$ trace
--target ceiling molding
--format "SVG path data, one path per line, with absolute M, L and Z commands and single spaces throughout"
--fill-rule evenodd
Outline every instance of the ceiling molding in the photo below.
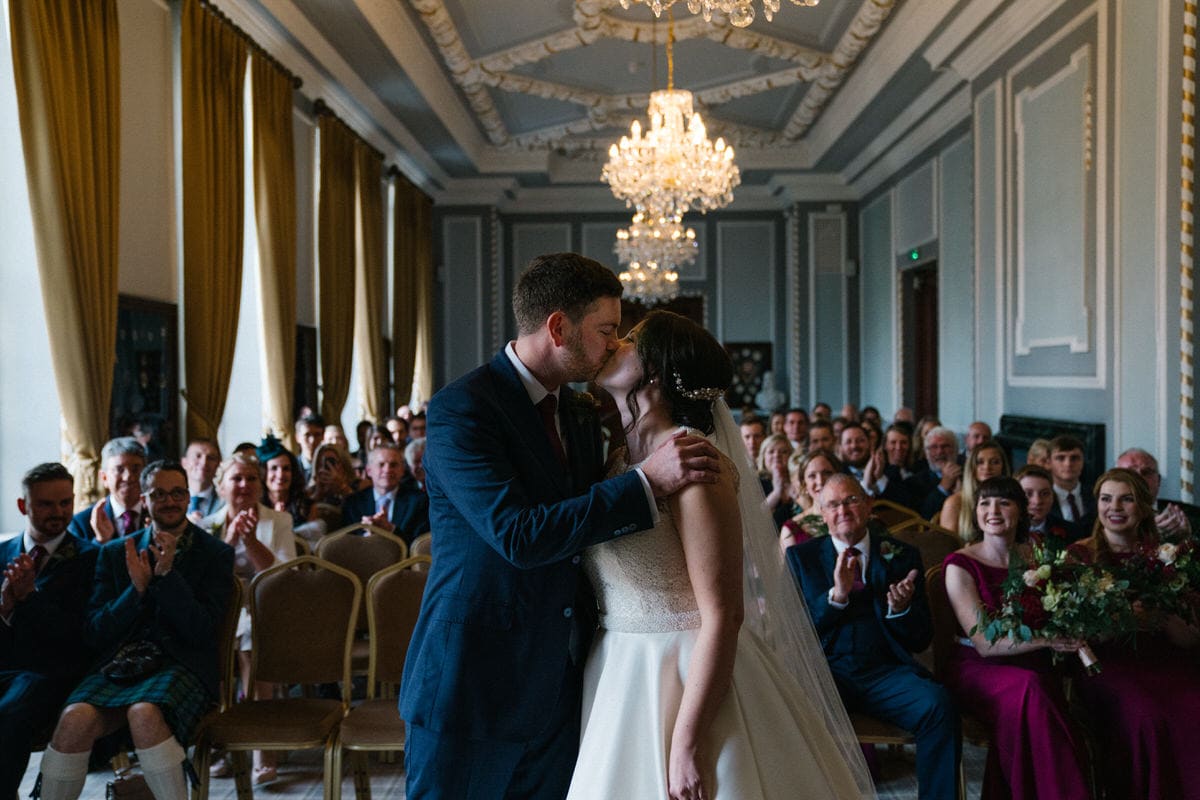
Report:
M 608 187 L 598 184 L 585 186 L 525 187 L 487 197 L 474 195 L 465 205 L 496 205 L 502 213 L 561 214 L 567 209 L 574 213 L 608 213 L 629 216 L 633 212 L 612 195 Z M 733 203 L 721 211 L 756 211 L 785 209 L 791 202 L 778 187 L 760 186 L 740 187 Z
M 985 35 L 978 36 L 957 56 L 950 61 L 951 68 L 965 79 L 974 80 L 997 59 L 1062 5 L 1065 0 L 1010 0 L 1002 14 L 986 30 Z
M 303 80 L 302 93 L 311 99 L 320 98 L 357 133 L 382 152 L 413 182 L 428 192 L 433 188 L 433 182 L 444 183 L 448 176 L 411 133 L 384 105 L 329 43 L 308 21 L 290 0 L 262 0 L 262 5 L 274 19 L 269 19 L 252 7 L 240 3 L 222 2 L 218 8 L 285 67 Z M 280 30 L 280 26 L 291 33 L 318 61 L 337 82 L 332 82 L 289 42 Z M 392 140 L 380 135 L 382 129 Z

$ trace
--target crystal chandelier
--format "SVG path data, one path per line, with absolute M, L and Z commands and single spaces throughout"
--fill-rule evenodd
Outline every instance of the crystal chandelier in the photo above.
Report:
M 686 4 L 691 14 L 701 13 L 706 21 L 710 21 L 714 11 L 719 11 L 726 15 L 734 27 L 745 27 L 751 24 L 755 16 L 753 0 L 686 0 Z M 678 0 L 620 0 L 622 8 L 628 9 L 632 3 L 639 2 L 649 6 L 656 16 L 660 16 L 663 10 L 671 8 Z M 763 13 L 767 21 L 771 21 L 780 8 L 780 0 L 762 0 Z M 818 5 L 819 0 L 790 0 L 795 6 L 814 7 Z
M 614 195 L 629 206 L 654 218 L 680 219 L 690 208 L 704 213 L 732 202 L 732 189 L 740 183 L 739 171 L 733 160 L 735 152 L 719 137 L 714 145 L 708 138 L 700 114 L 693 112 L 692 92 L 673 89 L 673 22 L 667 40 L 668 89 L 651 92 L 649 103 L 650 126 L 643 136 L 642 124 L 634 120 L 629 134 L 609 148 L 609 159 L 602 170 L 601 179 L 609 185 Z
M 618 230 L 614 251 L 621 263 L 629 267 L 618 275 L 625 288 L 626 296 L 647 306 L 668 302 L 678 294 L 678 274 L 675 268 L 693 263 L 697 256 L 698 247 L 693 228 L 684 228 L 679 218 L 647 218 L 643 211 L 634 215 L 630 227 Z

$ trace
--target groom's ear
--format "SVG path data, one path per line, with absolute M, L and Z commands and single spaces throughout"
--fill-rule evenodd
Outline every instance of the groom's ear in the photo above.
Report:
M 565 341 L 566 335 L 566 325 L 569 321 L 567 315 L 561 310 L 556 310 L 549 315 L 546 321 L 545 326 L 555 346 L 562 346 Z

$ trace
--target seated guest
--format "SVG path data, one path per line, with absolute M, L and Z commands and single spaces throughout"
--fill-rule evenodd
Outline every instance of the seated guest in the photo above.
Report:
M 80 678 L 91 656 L 82 642 L 84 619 L 99 547 L 68 532 L 74 501 L 72 476 L 62 464 L 46 463 L 30 469 L 22 479 L 23 496 L 16 501 L 20 513 L 28 518 L 24 532 L 0 544 L 0 565 L 4 570 L 0 592 L 0 798 L 15 798 L 36 738 L 49 732 L 67 695 Z
M 832 420 L 832 408 L 828 403 L 822 402 L 817 402 L 812 408 L 812 417 L 816 419 L 822 419 L 828 422 Z
M 261 503 L 277 512 L 287 513 L 291 517 L 293 529 L 309 520 L 310 503 L 305 493 L 305 479 L 298 458 L 284 447 L 282 441 L 268 434 L 256 449 L 256 457 L 265 470 L 265 476 Z
M 1096 730 L 1097 760 L 1107 798 L 1194 798 L 1200 796 L 1200 758 L 1195 749 L 1200 737 L 1200 676 L 1195 667 L 1200 631 L 1176 615 L 1145 615 L 1149 631 L 1139 633 L 1135 642 L 1096 643 L 1095 650 L 1103 671 L 1075 683 L 1091 728 Z M 1117 564 L 1139 548 L 1160 544 L 1151 497 L 1146 483 L 1133 471 L 1117 468 L 1103 473 L 1095 484 L 1098 513 L 1092 536 L 1071 546 L 1069 554 L 1084 563 Z
M 1002 585 L 1008 577 L 1010 559 L 1028 559 L 1027 545 L 1017 544 L 1027 534 L 1028 520 L 1025 495 L 1015 478 L 1000 477 L 987 480 L 978 487 L 973 542 L 945 559 L 945 584 L 949 601 L 959 625 L 960 646 L 952 653 L 942 679 L 960 705 L 988 727 L 992 744 L 985 769 L 982 796 L 986 798 L 1085 800 L 1090 797 L 1080 746 L 1070 724 L 1060 678 L 1052 668 L 1049 651 L 1074 652 L 1082 643 L 1064 640 L 1035 639 L 1019 643 L 1003 638 L 991 644 L 976 627 L 982 611 L 996 612 L 1003 600 Z
M 1031 443 L 1027 451 L 1026 462 L 1028 464 L 1039 466 L 1049 471 L 1051 467 L 1050 452 L 1050 441 L 1046 439 L 1038 438 Z
M 388 429 L 382 426 L 374 426 L 367 432 L 366 449 L 367 454 L 382 444 L 394 442 Z
M 852 421 L 843 416 L 838 416 L 833 419 L 831 423 L 833 430 L 835 440 L 840 441 L 841 435 L 847 425 Z
M 342 508 L 342 525 L 361 524 L 375 526 L 396 534 L 409 545 L 416 536 L 429 530 L 428 498 L 407 472 L 403 453 L 398 446 L 390 443 L 381 445 L 370 452 L 366 469 L 373 485 L 349 496 Z
M 408 421 L 404 418 L 397 416 L 393 416 L 386 419 L 384 425 L 392 441 L 399 446 L 403 447 L 408 438 Z
M 794 454 L 789 460 L 789 470 L 803 510 L 784 522 L 781 527 L 780 546 L 785 553 L 790 546 L 829 534 L 822 514 L 821 491 L 829 478 L 844 471 L 844 465 L 833 455 L 826 451 L 812 451 L 802 454 Z
M 799 450 L 803 448 L 808 439 L 810 424 L 807 412 L 802 408 L 789 408 L 784 415 L 783 432 L 794 450 Z
M 1082 442 L 1073 436 L 1061 435 L 1053 439 L 1050 444 L 1051 464 L 1050 468 L 1054 482 L 1056 501 L 1050 516 L 1075 523 L 1082 531 L 1090 530 L 1095 519 L 1095 502 L 1090 493 L 1084 491 L 1080 481 L 1084 466 L 1084 447 Z
M 426 444 L 426 440 L 424 436 L 414 439 L 405 447 L 404 455 L 408 470 L 421 491 L 425 491 L 425 472 L 423 466 L 423 461 Z
M 902 406 L 895 411 L 893 418 L 893 423 L 905 423 L 911 427 L 915 426 L 915 418 L 913 410 L 909 407 Z
M 914 472 L 920 472 L 928 466 L 925 456 L 925 438 L 928 432 L 936 427 L 941 427 L 941 422 L 934 416 L 925 415 L 917 422 L 913 433 L 912 450 L 915 455 Z
M 313 464 L 316 450 L 323 442 L 325 424 L 323 419 L 318 415 L 309 413 L 300 417 L 295 424 L 295 437 L 300 449 L 299 456 L 306 480 L 312 478 Z
M 357 447 L 352 456 L 365 464 L 367 449 L 366 443 L 368 434 L 374 423 L 367 420 L 360 420 L 356 426 L 356 439 Z
M 884 451 L 886 458 L 884 473 L 890 481 L 905 481 L 913 474 L 912 465 L 912 450 L 911 429 L 906 430 L 904 425 L 894 423 L 885 430 L 884 443 Z
M 916 470 L 907 483 L 911 507 L 922 517 L 930 519 L 939 514 L 946 498 L 958 490 L 963 469 L 956 461 L 957 449 L 957 438 L 953 431 L 940 426 L 930 429 L 923 437 L 924 445 L 925 467 Z
M 182 764 L 197 721 L 216 700 L 220 675 L 217 641 L 232 589 L 234 554 L 232 548 L 187 522 L 188 493 L 186 473 L 177 462 L 157 461 L 140 474 L 143 493 L 153 525 L 133 536 L 105 544 L 99 554 L 85 632 L 85 641 L 103 655 L 97 664 L 110 664 L 116 653 L 127 645 L 152 646 L 162 653 L 162 665 L 143 677 L 127 676 L 128 683 L 115 683 L 101 671 L 93 672 L 73 690 L 41 761 L 40 787 L 42 800 L 75 800 L 83 789 L 91 749 L 97 739 L 128 726 L 146 782 L 156 800 L 186 800 L 188 795 Z
M 761 446 L 757 465 L 768 509 L 773 514 L 777 527 L 795 513 L 793 508 L 795 501 L 791 494 L 790 479 L 787 466 L 792 450 L 789 440 L 784 436 L 773 435 L 768 437 Z
M 962 474 L 961 488 L 946 499 L 940 511 L 939 524 L 952 532 L 962 534 L 966 540 L 974 530 L 975 505 L 974 500 L 977 487 L 990 478 L 1010 475 L 1007 457 L 1002 447 L 993 440 L 989 439 L 978 444 L 971 450 Z
M 1054 503 L 1053 480 L 1049 471 L 1039 466 L 1028 464 L 1018 471 L 1015 476 L 1024 491 L 1027 501 L 1030 520 L 1029 536 L 1031 542 L 1036 544 L 1052 538 L 1066 544 L 1076 541 L 1084 535 L 1074 524 L 1058 519 L 1050 519 L 1049 515 Z
M 188 516 L 191 521 L 195 522 L 215 512 L 222 504 L 214 485 L 214 477 L 221 460 L 220 448 L 214 440 L 206 438 L 198 438 L 189 441 L 182 464 L 188 475 L 190 497 Z
M 864 423 L 869 422 L 882 430 L 882 415 L 876 407 L 868 405 L 863 407 L 859 414 L 860 423 Z
M 321 444 L 314 453 L 314 468 L 307 490 L 308 498 L 313 505 L 321 505 L 336 509 L 340 516 L 340 510 L 347 497 L 354 492 L 354 479 L 352 466 L 348 456 L 340 448 L 326 444 Z
M 768 429 L 768 434 L 785 434 L 785 426 L 786 416 L 785 412 L 777 411 L 770 413 Z
M 330 424 L 325 427 L 322 440 L 323 443 L 330 444 L 341 447 L 349 453 L 349 442 L 341 425 L 339 424 Z
M 101 466 L 99 478 L 107 493 L 104 499 L 74 515 L 70 525 L 71 533 L 77 537 L 101 543 L 125 536 L 146 526 L 150 522 L 139 489 L 139 477 L 146 463 L 144 449 L 134 438 L 126 436 L 107 441 L 101 452 Z
M 807 450 L 811 452 L 820 451 L 834 452 L 837 448 L 837 439 L 834 434 L 832 423 L 826 420 L 815 420 L 809 428 Z
M 224 508 L 200 522 L 199 526 L 234 549 L 234 573 L 246 589 L 255 575 L 277 563 L 296 558 L 296 548 L 291 514 L 272 509 L 261 502 L 264 481 L 262 463 L 254 456 L 237 454 L 223 462 L 217 471 L 216 484 L 225 504 Z M 243 692 L 250 694 L 249 681 L 251 661 L 251 621 L 247 610 L 243 609 L 237 627 L 238 653 Z M 277 777 L 273 754 L 254 751 L 254 783 L 262 783 Z M 258 681 L 253 688 L 254 699 L 271 699 L 274 685 Z
M 1146 451 L 1139 448 L 1131 448 L 1120 454 L 1115 466 L 1133 471 L 1143 478 L 1150 492 L 1152 505 L 1156 508 L 1155 524 L 1161 534 L 1174 538 L 1189 536 L 1197 530 L 1197 526 L 1179 503 L 1159 498 L 1162 477 L 1159 471 L 1157 459 Z M 1200 509 L 1191 506 L 1192 513 L 1196 514 Z
M 868 421 L 859 421 L 859 425 L 867 435 L 870 449 L 872 453 L 880 449 L 882 436 L 881 432 L 874 422 Z
M 993 438 L 992 430 L 987 423 L 980 421 L 974 421 L 969 425 L 963 441 L 963 450 L 960 456 L 960 463 L 965 463 L 966 459 L 974 448 L 980 444 Z
M 838 454 L 844 465 L 845 471 L 857 479 L 869 495 L 905 505 L 909 503 L 909 496 L 902 481 L 892 481 L 884 471 L 884 457 L 881 452 L 872 449 L 866 432 L 859 423 L 848 423 L 842 433 Z
M 869 714 L 911 731 L 916 738 L 918 789 L 920 798 L 956 798 L 961 741 L 957 714 L 948 693 L 912 656 L 930 645 L 933 629 L 925 594 L 922 562 L 917 549 L 884 534 L 868 533 L 871 501 L 856 480 L 846 475 L 831 475 L 821 493 L 822 514 L 830 535 L 787 549 L 787 561 L 801 588 L 842 700 L 848 710 Z
M 409 422 L 408 437 L 410 442 L 420 438 L 425 438 L 426 434 L 426 417 L 424 412 L 418 412 L 413 414 Z
M 757 463 L 760 450 L 766 436 L 766 426 L 762 419 L 756 416 L 745 416 L 740 423 L 740 433 L 748 455 L 752 463 Z
M 851 403 L 847 403 L 843 405 L 839 415 L 848 422 L 859 423 L 859 413 L 857 407 Z

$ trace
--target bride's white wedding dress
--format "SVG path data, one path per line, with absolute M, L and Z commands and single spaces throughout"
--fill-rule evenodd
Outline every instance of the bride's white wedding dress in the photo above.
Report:
M 667 797 L 667 776 L 671 738 L 700 624 L 700 614 L 690 582 L 679 534 L 667 506 L 659 503 L 660 524 L 648 531 L 619 538 L 584 552 L 584 564 L 596 592 L 602 620 L 585 668 L 580 751 L 568 800 L 654 800 Z M 708 732 L 701 757 L 715 760 L 715 775 L 704 777 L 707 800 L 857 798 L 863 796 L 821 713 L 792 676 L 781 669 L 774 654 L 748 626 L 743 626 L 738 638 L 731 685 Z M 624 469 L 621 454 L 615 460 L 613 471 Z

